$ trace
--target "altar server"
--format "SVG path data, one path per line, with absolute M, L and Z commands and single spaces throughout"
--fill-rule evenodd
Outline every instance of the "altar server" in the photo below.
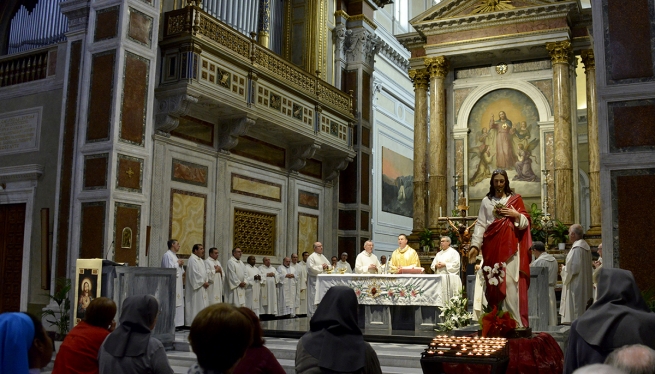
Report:
M 291 261 L 289 257 L 285 257 L 283 260 L 283 264 L 278 267 L 277 272 L 281 282 L 278 285 L 278 301 L 279 315 L 290 315 L 290 317 L 296 317 L 296 308 L 299 302 L 299 293 L 296 274 L 296 267 L 291 266 Z
M 208 258 L 205 261 L 206 268 L 208 274 L 209 286 L 207 289 L 209 306 L 210 305 L 223 302 L 223 270 L 221 265 L 217 258 L 218 258 L 218 249 L 214 247 L 209 250 Z
M 563 285 L 559 312 L 561 316 L 562 325 L 570 323 L 579 317 L 585 312 L 587 303 L 593 296 L 592 273 L 592 264 L 590 247 L 583 238 L 583 230 L 582 226 L 578 224 L 570 225 L 569 232 L 569 239 L 572 244 L 572 248 L 567 255 L 565 264 L 562 268 L 561 275 Z
M 246 268 L 244 263 L 240 259 L 242 255 L 242 251 L 239 247 L 232 250 L 232 256 L 228 262 L 228 266 L 226 288 L 226 292 L 227 302 L 236 306 L 237 307 L 241 307 L 246 305 L 246 300 L 245 296 L 247 283 L 246 282 Z
M 204 261 L 204 248 L 202 244 L 195 244 L 192 249 L 192 253 L 188 261 L 186 276 L 186 286 L 185 293 L 186 305 L 185 322 L 187 326 L 191 326 L 194 318 L 201 310 L 208 306 L 208 300 L 207 289 L 209 286 L 208 277 Z
M 280 281 L 280 277 L 275 268 L 270 265 L 271 263 L 270 258 L 264 256 L 263 263 L 259 268 L 260 273 L 264 281 L 263 282 L 261 287 L 260 306 L 260 313 L 263 314 L 277 315 L 278 311 L 278 305 L 277 286 Z

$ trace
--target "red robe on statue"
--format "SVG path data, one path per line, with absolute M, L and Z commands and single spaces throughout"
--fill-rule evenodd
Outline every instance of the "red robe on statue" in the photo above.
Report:
M 514 218 L 508 217 L 496 218 L 485 230 L 481 251 L 484 259 L 484 267 L 489 266 L 493 268 L 495 264 L 507 263 L 510 258 L 520 250 L 520 256 L 518 290 L 520 317 L 524 327 L 528 327 L 528 289 L 530 281 L 530 258 L 529 249 L 532 244 L 530 230 L 530 217 L 519 194 L 513 194 L 504 205 L 514 208 L 528 219 L 528 225 L 523 231 L 514 226 Z M 485 294 L 489 307 L 498 306 L 504 301 L 507 293 L 506 272 L 502 281 L 495 285 L 490 284 L 489 279 L 485 276 L 486 286 Z

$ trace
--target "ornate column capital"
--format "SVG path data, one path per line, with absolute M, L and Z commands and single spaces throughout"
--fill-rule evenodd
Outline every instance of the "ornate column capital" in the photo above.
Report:
M 448 61 L 445 56 L 436 56 L 438 57 L 426 58 L 424 60 L 425 64 L 430 77 L 439 77 L 443 78 L 447 76 L 449 65 Z
M 593 70 L 595 70 L 595 60 L 594 51 L 591 49 L 581 50 L 581 59 L 583 63 L 585 68 L 585 72 Z
M 550 55 L 553 64 L 566 64 L 570 63 L 572 55 L 572 51 L 571 42 L 567 40 L 557 42 L 552 42 L 546 43 L 546 48 Z
M 416 90 L 419 89 L 423 89 L 427 90 L 429 86 L 429 75 L 427 69 L 413 69 L 409 71 L 409 77 L 412 81 Z

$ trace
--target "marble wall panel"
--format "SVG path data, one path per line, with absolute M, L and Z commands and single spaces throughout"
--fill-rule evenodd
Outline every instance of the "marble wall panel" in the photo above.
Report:
M 508 36 L 515 36 L 518 34 L 542 33 L 547 30 L 568 28 L 566 17 L 560 17 L 562 18 L 542 19 L 519 23 L 509 23 L 493 27 L 489 27 L 483 29 L 467 30 L 456 32 L 431 35 L 427 37 L 427 45 L 434 45 L 476 39 L 481 39 Z
M 339 180 L 344 182 L 339 183 L 339 202 L 344 204 L 357 203 L 357 189 L 352 187 L 353 186 L 345 181 L 353 181 L 357 180 L 357 166 L 358 162 L 357 160 L 358 156 L 355 156 L 352 162 L 349 163 L 345 170 L 341 171 L 339 175 Z
M 356 210 L 342 210 L 340 209 L 338 213 L 339 218 L 338 222 L 339 222 L 338 226 L 339 230 L 357 230 L 357 224 L 356 220 L 357 212 Z
M 208 166 L 206 166 L 175 159 L 172 159 L 172 165 L 171 180 L 206 187 L 207 187 Z
M 478 66 L 480 67 L 463 68 L 459 69 L 455 69 L 455 78 L 458 79 L 473 78 L 491 76 L 491 66 Z
M 261 198 L 262 199 L 281 202 L 282 190 L 282 185 L 233 173 L 231 176 L 231 192 L 243 195 Z
M 300 190 L 298 192 L 298 206 L 303 207 L 315 209 L 319 209 L 319 194 L 309 192 Z
M 190 256 L 193 244 L 204 243 L 205 239 L 206 221 L 206 213 L 207 195 L 201 194 L 175 189 L 171 189 L 169 238 L 177 239 L 180 244 L 179 256 L 186 258 Z
M 545 80 L 532 81 L 528 82 L 530 83 L 536 87 L 543 93 L 547 100 L 549 104 L 551 111 L 553 111 L 553 88 L 552 81 L 551 79 L 547 79 Z
M 117 189 L 135 192 L 142 192 L 143 168 L 144 159 L 118 154 L 117 161 L 118 159 L 116 185 Z
M 108 158 L 107 152 L 102 154 L 88 155 L 84 156 L 83 188 L 86 190 L 97 189 L 103 189 L 107 188 Z
M 285 163 L 286 159 L 286 153 L 285 149 L 247 136 L 241 136 L 237 145 L 230 152 L 238 155 L 283 168 L 287 165 Z
M 466 88 L 458 89 L 454 90 L 455 116 L 456 119 L 457 117 L 460 109 L 463 103 L 466 98 L 474 88 L 475 87 L 468 87 L 470 88 Z
M 117 36 L 118 27 L 119 11 L 119 7 L 117 6 L 108 8 L 102 9 L 96 11 L 96 21 L 94 33 L 94 42 L 113 38 Z
M 365 71 L 362 71 L 362 90 L 361 95 L 362 99 L 362 105 L 361 109 L 362 115 L 362 119 L 366 121 L 370 121 L 371 117 L 371 91 L 370 93 L 371 85 L 371 77 L 369 73 Z M 358 91 L 354 91 L 355 93 Z
M 179 118 L 179 123 L 177 128 L 171 132 L 172 135 L 213 147 L 214 141 L 214 126 L 212 123 L 188 116 Z
M 362 128 L 361 145 L 362 145 L 369 148 L 371 147 L 371 131 L 368 127 L 362 126 Z
M 313 244 L 318 241 L 319 219 L 318 215 L 313 215 L 302 213 L 298 213 L 298 254 L 301 255 L 305 251 L 312 252 Z
M 555 168 L 554 159 L 554 132 L 544 132 L 544 140 L 545 170 L 549 172 L 541 177 L 545 179 L 547 191 L 546 201 L 547 205 L 547 212 L 551 214 L 554 218 L 555 208 L 555 192 L 554 177 L 555 173 L 554 166 Z
M 650 100 L 638 100 L 623 102 L 614 102 L 608 104 L 608 117 L 610 152 L 616 152 L 655 151 L 655 126 L 653 126 L 652 121 L 655 116 L 655 100 Z
M 141 207 L 138 205 L 115 202 L 115 209 L 114 245 L 115 251 L 114 261 L 123 263 L 127 263 L 131 266 L 138 266 L 138 257 L 140 242 L 140 221 Z
M 322 162 L 314 159 L 307 159 L 304 167 L 299 170 L 299 173 L 320 179 L 322 178 Z
M 655 279 L 652 275 L 652 270 L 642 264 L 651 264 L 655 262 L 655 251 L 649 250 L 655 240 L 655 231 L 647 229 L 644 224 L 655 210 L 655 169 L 641 169 L 639 170 L 624 170 L 611 172 L 612 204 L 612 218 L 614 266 L 632 271 L 640 289 L 655 288 Z M 638 203 L 635 202 L 638 196 Z
M 104 141 L 109 139 L 109 134 L 111 126 L 111 114 L 113 90 L 114 86 L 114 74 L 116 54 L 116 50 L 112 50 L 95 54 L 92 57 L 91 78 L 89 96 L 86 138 L 87 142 Z
M 130 14 L 128 29 L 128 37 L 129 39 L 146 46 L 150 48 L 152 36 L 152 27 L 153 19 L 149 16 L 132 8 L 129 8 Z
M 121 119 L 119 139 L 126 142 L 137 145 L 144 145 L 146 118 L 146 102 L 148 95 L 149 69 L 150 61 L 142 57 L 126 51 L 125 60 L 125 67 L 122 98 Z
M 80 237 L 80 251 L 79 258 L 83 259 L 104 258 L 105 228 L 106 221 L 105 217 L 106 211 L 106 202 L 94 202 L 82 203 L 81 212 Z
M 370 205 L 370 184 L 371 176 L 370 157 L 369 153 L 361 152 L 361 162 L 360 171 L 361 175 L 360 192 L 360 203 L 366 205 Z
M 644 81 L 652 81 L 655 77 L 653 73 L 653 50 L 655 30 L 655 25 L 651 20 L 653 8 L 653 1 L 632 1 L 629 6 L 625 6 L 625 2 L 614 0 L 603 0 L 605 23 L 607 27 L 605 34 L 605 51 L 607 68 L 607 83 L 611 84 Z
M 367 233 L 370 229 L 370 216 L 369 212 L 365 211 L 361 211 L 360 214 L 360 230 L 363 231 L 367 231 Z
M 348 255 L 348 261 L 353 268 L 356 259 L 356 256 L 359 252 L 356 247 L 357 247 L 357 237 L 339 237 L 338 242 L 339 253 L 337 257 L 340 257 L 341 253 L 346 252 Z
M 514 73 L 534 71 L 547 70 L 551 70 L 552 66 L 552 61 L 549 59 L 545 60 L 526 61 L 516 62 L 512 62 L 512 72 Z
M 277 216 L 274 214 L 238 209 L 234 209 L 234 216 L 233 240 L 235 247 L 240 247 L 245 255 L 275 256 L 276 251 L 276 247 Z

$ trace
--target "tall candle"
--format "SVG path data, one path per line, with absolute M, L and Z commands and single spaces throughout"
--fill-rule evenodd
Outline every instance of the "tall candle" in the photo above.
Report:
M 442 217 L 443 217 L 442 211 L 442 207 L 439 207 L 439 212 L 440 212 L 439 216 Z

